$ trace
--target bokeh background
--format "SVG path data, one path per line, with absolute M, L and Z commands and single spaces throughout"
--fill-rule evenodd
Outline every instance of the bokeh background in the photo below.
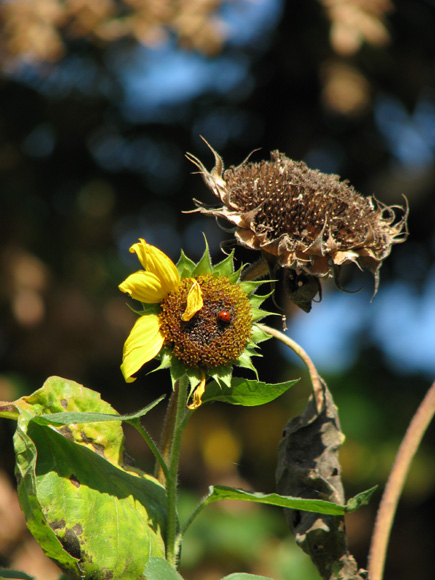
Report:
M 350 549 L 365 568 L 373 519 L 394 455 L 412 416 L 435 376 L 435 39 L 435 3 L 431 0 L 52 0 L 2 0 L 0 7 L 0 400 L 12 400 L 38 389 L 49 375 L 61 375 L 95 389 L 120 412 L 135 411 L 171 388 L 167 373 L 141 374 L 134 384 L 125 386 L 119 369 L 123 344 L 134 319 L 116 285 L 139 266 L 127 248 L 141 236 L 177 260 L 182 249 L 195 260 L 203 253 L 205 232 L 215 260 L 221 259 L 220 242 L 232 238 L 211 219 L 193 212 L 193 196 L 211 204 L 215 200 L 183 155 L 189 150 L 211 168 L 214 159 L 198 135 L 203 135 L 229 164 L 238 165 L 253 149 L 260 148 L 252 160 L 266 159 L 275 148 L 322 171 L 340 174 L 362 192 L 390 205 L 410 202 L 409 241 L 396 247 L 382 268 L 380 291 L 372 303 L 372 277 L 350 267 L 343 280 L 349 290 L 362 289 L 358 294 L 344 294 L 325 282 L 322 301 L 307 314 L 286 303 L 288 333 L 306 349 L 333 392 L 347 439 L 340 454 L 348 497 L 378 483 L 380 488 L 369 506 L 348 517 Z M 285 422 L 302 411 L 310 391 L 306 373 L 295 358 L 274 341 L 267 342 L 257 363 L 261 380 L 273 382 L 301 376 L 299 384 L 273 404 L 248 410 L 214 404 L 197 411 L 186 433 L 181 470 L 183 492 L 182 511 L 188 511 L 212 482 L 274 492 L 277 447 Z M 184 546 L 181 571 L 186 580 L 217 580 L 234 571 L 248 571 L 282 580 L 318 580 L 309 559 L 294 545 L 280 510 L 233 503 L 213 506 L 192 525 Z M 433 520 L 435 516 L 435 429 L 431 426 L 415 459 L 397 515 L 388 556 L 385 580 L 432 580 L 435 567 Z M 59 572 L 43 557 L 25 529 L 14 492 L 12 422 L 0 423 L 0 564 L 27 570 L 39 580 L 56 580 Z M 127 449 L 141 468 L 152 469 L 152 458 L 141 440 L 127 429 Z M 146 426 L 157 439 L 164 411 L 163 405 L 147 418 Z M 256 257 L 239 249 L 237 259 L 247 261 Z

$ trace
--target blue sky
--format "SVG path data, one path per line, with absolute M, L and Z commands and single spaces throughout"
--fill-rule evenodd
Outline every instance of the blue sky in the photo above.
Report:
M 226 51 L 211 60 L 193 51 L 181 51 L 172 40 L 154 49 L 138 47 L 135 53 L 107 52 L 107 65 L 123 85 L 125 97 L 120 106 L 125 118 L 133 123 L 182 121 L 183 105 L 205 93 L 224 94 L 223 104 L 203 118 L 198 117 L 191 134 L 205 134 L 219 151 L 233 137 L 247 133 L 252 142 L 257 143 L 262 131 L 262 120 L 237 106 L 256 87 L 251 68 L 253 57 L 266 49 L 273 36 L 284 6 L 283 0 L 242 0 L 224 3 L 222 15 L 232 33 Z M 355 337 L 361 333 L 383 349 L 390 363 L 401 369 L 422 372 L 430 376 L 435 375 L 435 266 L 428 265 L 425 286 L 421 292 L 403 282 L 381 285 L 375 300 L 371 302 L 370 287 L 355 295 L 344 294 L 332 288 L 325 292 L 322 302 L 314 305 L 310 315 L 301 312 L 291 321 L 289 332 L 309 353 L 320 370 L 341 370 L 351 365 L 355 356 Z M 122 137 L 115 125 L 90 138 L 88 146 L 96 161 L 107 170 L 127 169 L 141 171 L 141 166 L 146 166 L 144 186 L 160 196 L 162 200 L 147 212 L 147 216 L 135 216 L 118 223 L 116 234 L 122 251 L 145 230 L 149 240 L 165 249 L 183 246 L 186 251 L 202 245 L 201 231 L 205 231 L 211 244 L 220 237 L 212 220 L 195 222 L 181 240 L 167 194 L 174 190 L 174 181 L 182 179 L 182 172 L 187 171 L 184 158 L 177 151 L 167 152 L 167 143 L 157 143 L 144 132 L 143 138 L 129 142 Z M 376 127 L 388 146 L 393 161 L 402 172 L 417 175 L 433 167 L 435 158 L 435 94 L 429 90 L 421 95 L 411 113 L 396 98 L 386 94 L 378 95 L 374 103 Z M 107 78 L 94 82 L 100 73 L 92 63 L 79 56 L 72 56 L 43 81 L 27 67 L 21 74 L 21 80 L 55 96 L 70 90 L 72 85 L 85 94 L 93 90 L 110 92 L 110 83 Z M 307 153 L 306 160 L 311 167 L 340 173 L 341 146 L 332 147 L 325 134 L 325 142 Z M 45 125 L 36 128 L 23 144 L 26 151 L 43 156 L 51 153 L 56 137 L 54 129 Z M 161 171 L 161 162 L 172 159 L 171 171 Z M 402 203 L 399 190 L 396 203 Z
M 421 372 L 432 378 L 435 372 L 435 266 L 428 272 L 426 285 L 420 294 L 413 286 L 403 283 L 381 284 L 378 295 L 370 303 L 372 288 L 366 288 L 358 294 L 345 294 L 334 289 L 331 284 L 320 304 L 314 304 L 310 314 L 299 312 L 289 325 L 289 334 L 306 349 L 320 371 L 342 371 L 351 365 L 357 355 L 356 337 L 363 335 L 369 343 L 376 344 L 382 348 L 389 363 L 400 370 Z M 228 95 L 234 92 L 236 102 L 243 90 L 247 92 L 254 89 L 254 80 L 251 76 L 250 59 L 240 53 L 227 53 L 215 59 L 207 59 L 196 53 L 180 51 L 172 42 L 151 51 L 143 48 L 122 72 L 123 83 L 126 88 L 125 113 L 131 120 L 174 119 L 167 111 L 177 111 L 176 106 L 209 91 Z M 435 153 L 435 109 L 434 94 L 423 94 L 411 115 L 398 100 L 387 95 L 379 95 L 375 102 L 375 122 L 380 133 L 387 143 L 394 161 L 402 170 L 417 173 L 433 165 Z M 257 45 L 260 51 L 267 47 L 267 38 L 272 34 L 281 14 L 282 4 L 280 0 L 259 0 L 255 2 L 227 3 L 223 13 L 235 31 L 233 45 Z M 207 127 L 194 127 L 197 134 L 213 135 L 213 144 L 219 150 L 230 136 L 220 131 L 219 127 L 231 127 L 234 132 L 242 123 L 256 127 L 256 120 L 242 117 L 236 109 L 222 106 L 209 118 Z M 322 150 L 308 151 L 307 162 L 323 160 L 332 167 L 326 167 L 316 164 L 316 168 L 328 171 L 339 171 L 340 149 L 335 152 L 325 145 Z M 204 225 L 202 221 L 193 225 L 182 241 L 186 251 L 198 244 Z M 148 225 L 157 237 L 173 236 L 170 223 L 166 229 L 157 228 L 155 222 Z M 211 243 L 216 230 L 210 222 L 206 232 Z M 403 203 L 398 193 L 397 203 Z M 232 116 L 232 122 L 223 122 Z

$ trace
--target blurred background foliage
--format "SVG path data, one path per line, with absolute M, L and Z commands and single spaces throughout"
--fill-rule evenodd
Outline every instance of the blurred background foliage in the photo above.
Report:
M 92 387 L 122 413 L 136 410 L 171 388 L 166 373 L 140 374 L 134 385 L 125 386 L 119 368 L 123 343 L 134 320 L 117 286 L 138 265 L 127 249 L 141 236 L 177 260 L 182 247 L 193 260 L 202 255 L 205 232 L 216 260 L 221 258 L 219 244 L 232 236 L 200 214 L 181 214 L 194 208 L 192 196 L 213 204 L 212 196 L 183 155 L 189 150 L 210 167 L 214 161 L 198 135 L 203 135 L 228 163 L 238 165 L 252 149 L 262 148 L 252 159 L 267 158 L 274 148 L 323 171 L 340 174 L 362 192 L 389 204 L 403 204 L 403 194 L 410 203 L 409 242 L 396 247 L 382 268 L 380 292 L 370 304 L 373 281 L 352 267 L 343 277 L 348 289 L 364 288 L 358 295 L 343 294 L 325 282 L 322 301 L 307 315 L 286 303 L 288 333 L 305 348 L 332 389 L 347 438 L 341 454 L 347 496 L 385 481 L 398 446 L 411 417 L 435 374 L 434 158 L 435 152 L 435 5 L 433 0 L 56 0 L 3 0 L 0 4 L 0 400 L 12 400 L 38 389 L 49 375 L 58 374 Z M 302 411 L 310 390 L 304 369 L 275 342 L 267 342 L 257 363 L 261 379 L 272 382 L 302 376 L 300 383 L 278 401 L 261 408 L 201 407 L 186 432 L 182 467 L 183 511 L 213 482 L 272 492 L 277 448 L 285 422 Z M 184 547 L 182 571 L 187 580 L 216 580 L 233 571 L 245 570 L 283 580 L 309 580 L 318 578 L 307 557 L 296 548 L 279 510 L 234 504 L 213 507 L 192 526 Z M 413 464 L 393 532 L 385 579 L 411 579 L 432 580 L 435 564 L 432 521 L 435 514 L 435 433 L 432 425 Z M 26 534 L 13 489 L 12 423 L 1 422 L 2 443 L 0 489 L 0 564 L 24 569 L 42 580 L 58 578 Z M 347 518 L 351 549 L 364 568 L 379 493 L 371 505 Z M 141 468 L 151 469 L 151 455 L 127 428 L 127 449 Z M 158 438 L 164 406 L 146 420 L 151 433 Z M 250 262 L 256 256 L 238 249 L 237 259 Z

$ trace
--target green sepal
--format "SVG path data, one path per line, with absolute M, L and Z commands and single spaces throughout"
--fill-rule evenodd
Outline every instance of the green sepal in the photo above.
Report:
M 256 344 L 257 344 L 271 338 L 273 336 L 266 332 L 257 325 L 253 323 L 252 329 L 251 340 Z
M 267 279 L 268 280 L 254 280 L 242 281 L 239 283 L 244 292 L 249 295 L 255 292 L 258 287 L 264 284 L 268 284 L 272 281 Z M 273 290 L 272 292 L 266 295 L 265 298 L 273 294 Z
M 259 308 L 262 304 L 271 294 L 270 293 L 266 295 L 261 295 L 253 294 L 249 295 L 249 299 L 252 307 L 255 308 Z
M 230 388 L 221 386 L 215 381 L 210 382 L 206 387 L 205 392 L 202 398 L 202 403 L 217 401 L 235 405 L 252 406 L 257 406 L 269 403 L 280 396 L 299 381 L 299 379 L 288 381 L 282 383 L 270 384 L 254 380 L 250 380 L 243 378 L 233 377 Z
M 253 322 L 260 320 L 265 317 L 268 316 L 279 315 L 276 313 L 274 313 L 263 310 L 259 308 L 253 307 L 252 310 L 252 314 Z
M 210 274 L 213 272 L 210 255 L 208 243 L 204 235 L 205 244 L 206 248 L 200 260 L 196 265 L 192 273 L 192 278 L 200 275 Z
M 251 356 L 254 356 L 258 353 L 250 352 L 246 349 L 245 349 L 243 353 L 242 353 L 236 363 L 239 367 L 248 369 L 253 371 L 254 372 L 257 379 L 258 381 L 258 372 L 251 360 Z
M 187 257 L 183 250 L 181 250 L 180 257 L 176 265 L 177 268 L 182 279 L 192 277 L 193 270 L 194 270 L 196 265 L 194 261 Z
M 255 356 L 262 357 L 262 354 L 256 351 L 259 348 L 257 344 L 250 338 L 247 343 L 245 350 L 248 349 L 250 357 L 251 356 Z
M 234 248 L 231 253 L 219 263 L 213 266 L 213 275 L 218 276 L 225 276 L 230 278 L 234 273 L 234 265 L 233 261 L 234 257 Z
M 232 373 L 232 365 L 222 365 L 207 372 L 207 374 L 211 377 L 222 387 L 231 387 Z
M 242 273 L 244 266 L 242 265 L 239 269 L 235 271 L 229 276 L 228 276 L 231 283 L 236 284 L 234 283 L 239 283 L 240 277 Z
M 157 355 L 156 359 L 160 360 L 160 364 L 159 366 L 148 373 L 146 374 L 150 374 L 159 370 L 165 369 L 170 367 L 173 361 L 173 356 L 171 351 L 169 347 L 165 346 L 161 349 L 161 350 L 159 354 Z
M 188 370 L 182 362 L 177 359 L 174 355 L 172 355 L 171 360 L 170 373 L 173 386 L 174 387 L 175 382 L 181 378 L 183 376 L 188 373 Z
M 137 310 L 127 303 L 128 308 L 134 313 L 139 316 L 141 316 L 149 314 L 159 314 L 160 310 L 160 305 L 158 304 L 150 304 L 140 303 L 142 307 L 140 310 Z
M 190 389 L 189 396 L 189 398 L 203 379 L 203 373 L 200 369 L 194 368 L 189 368 L 186 374 L 189 380 Z

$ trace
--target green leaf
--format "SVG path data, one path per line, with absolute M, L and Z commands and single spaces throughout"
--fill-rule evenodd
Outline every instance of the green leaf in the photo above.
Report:
M 151 557 L 148 562 L 145 568 L 146 580 L 182 580 L 182 578 L 178 572 L 163 558 L 157 557 Z
M 233 261 L 234 257 L 234 248 L 231 253 L 223 260 L 217 264 L 213 266 L 213 274 L 219 276 L 231 276 L 234 272 L 234 265 Z
M 267 577 L 246 573 L 233 573 L 223 578 L 222 580 L 274 580 L 269 577 Z
M 0 578 L 14 579 L 25 580 L 34 580 L 34 577 L 30 576 L 24 572 L 12 570 L 8 570 L 0 569 Z
M 347 505 L 347 511 L 348 513 L 352 512 L 369 503 L 371 497 L 376 490 L 378 486 L 375 486 L 367 490 L 358 494 L 352 498 L 348 500 Z
M 166 394 L 151 403 L 146 407 L 135 413 L 125 415 L 121 415 L 101 413 L 96 413 L 64 412 L 40 415 L 34 418 L 34 421 L 42 425 L 59 425 L 80 424 L 110 421 L 129 421 L 140 418 L 146 414 L 165 398 Z
M 202 403 L 216 401 L 223 402 L 235 405 L 254 406 L 265 404 L 277 398 L 298 382 L 299 379 L 275 384 L 270 384 L 254 380 L 250 380 L 242 378 L 233 377 L 230 388 L 221 387 L 214 381 L 207 385 L 205 392 L 202 398 Z
M 218 485 L 209 487 L 210 493 L 205 499 L 203 504 L 207 505 L 215 501 L 226 500 L 239 500 L 265 504 L 280 507 L 328 515 L 341 516 L 355 510 L 362 505 L 365 505 L 376 488 L 372 488 L 350 499 L 346 505 L 341 505 L 331 502 L 319 499 L 307 499 L 276 494 L 266 494 L 259 492 L 246 491 L 221 485 Z M 359 496 L 364 496 L 364 500 L 359 498 Z
M 176 265 L 180 275 L 182 279 L 191 277 L 194 269 L 196 265 L 194 261 L 187 257 L 182 249 L 181 251 L 180 258 Z
M 124 438 L 119 417 L 109 404 L 101 400 L 100 395 L 74 382 L 52 376 L 36 393 L 13 403 L 20 413 L 14 438 L 19 501 L 29 528 L 47 555 L 56 562 L 71 580 L 100 576 L 102 571 L 113 580 L 137 580 L 143 577 L 143 571 L 150 556 L 162 556 L 164 552 L 163 534 L 166 521 L 166 496 L 164 488 L 153 478 L 134 468 L 124 468 L 122 463 Z M 42 414 L 45 420 L 51 413 L 56 414 L 65 410 L 82 417 L 81 413 L 117 417 L 113 420 L 62 426 L 59 430 L 39 420 Z

